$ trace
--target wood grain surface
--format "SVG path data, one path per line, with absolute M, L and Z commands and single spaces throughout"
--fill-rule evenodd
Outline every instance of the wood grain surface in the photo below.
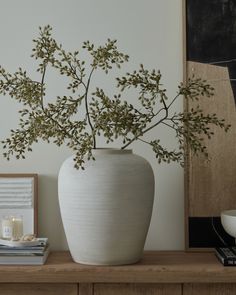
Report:
M 187 77 L 191 77 L 193 74 L 197 77 L 207 80 L 215 89 L 215 94 L 213 98 L 202 99 L 197 102 L 189 102 L 188 109 L 196 107 L 198 103 L 205 113 L 216 113 L 219 118 L 224 118 L 232 127 L 227 134 L 219 128 L 214 127 L 213 130 L 215 134 L 210 141 L 204 140 L 209 153 L 209 162 L 203 156 L 195 157 L 190 152 L 190 157 L 188 171 L 189 175 L 187 177 L 189 182 L 186 195 L 188 206 L 188 216 L 196 217 L 219 216 L 221 211 L 236 207 L 235 197 L 236 193 L 235 177 L 236 173 L 236 111 L 233 93 L 231 87 L 227 68 L 218 66 L 193 62 L 187 62 Z
M 182 289 L 181 284 L 95 284 L 94 289 L 94 295 L 147 295 L 145 294 L 152 295 L 181 295 L 182 293 Z
M 79 289 L 78 295 L 91 295 L 95 294 L 93 292 L 93 284 L 91 283 L 80 283 L 78 287 Z
M 145 253 L 142 260 L 138 264 L 119 266 L 93 266 L 77 264 L 73 262 L 69 252 L 57 252 L 51 253 L 45 265 L 39 266 L 12 266 L 0 265 L 0 283 L 59 283 L 63 284 L 72 283 L 193 283 L 197 282 L 206 283 L 236 283 L 236 268 L 228 268 L 221 265 L 213 253 L 204 253 L 168 252 L 161 252 L 151 251 Z
M 200 295 L 198 294 L 205 295 L 235 295 L 236 293 L 236 284 L 184 284 L 183 289 L 183 294 L 186 295 Z
M 5 295 L 58 295 L 78 295 L 77 289 L 77 285 L 75 284 L 0 284 L 0 294 Z

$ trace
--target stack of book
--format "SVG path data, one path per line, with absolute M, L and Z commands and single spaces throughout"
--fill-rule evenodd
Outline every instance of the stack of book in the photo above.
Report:
M 216 256 L 219 260 L 224 266 L 236 266 L 236 247 L 218 247 L 220 248 L 215 248 L 215 254 Z
M 31 265 L 40 265 L 44 264 L 50 252 L 48 240 L 47 238 L 39 238 L 33 242 L 15 242 L 7 241 L 0 239 L 0 264 Z

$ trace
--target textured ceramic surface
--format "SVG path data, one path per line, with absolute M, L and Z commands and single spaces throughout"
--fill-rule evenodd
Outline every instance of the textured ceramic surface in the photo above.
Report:
M 236 238 L 236 210 L 226 210 L 221 213 L 221 222 L 223 227 L 228 234 L 235 238 Z
M 85 170 L 76 170 L 74 167 L 73 157 L 68 158 L 63 164 L 59 173 L 59 200 L 61 213 L 64 227 L 70 251 L 74 260 L 79 263 L 103 265 L 110 265 L 129 264 L 137 261 L 141 258 L 150 222 L 152 212 L 154 193 L 154 176 L 150 164 L 143 158 L 133 154 L 131 150 L 101 149 L 92 151 L 97 160 L 85 162 Z

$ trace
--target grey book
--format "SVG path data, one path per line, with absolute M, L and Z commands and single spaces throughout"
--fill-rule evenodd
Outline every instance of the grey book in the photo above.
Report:
M 50 252 L 50 250 L 49 245 L 43 254 L 34 253 L 26 254 L 0 254 L 0 264 L 3 265 L 42 265 L 45 263 Z

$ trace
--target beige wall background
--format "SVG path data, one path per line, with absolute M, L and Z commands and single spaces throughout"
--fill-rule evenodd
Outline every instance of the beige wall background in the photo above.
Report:
M 68 50 L 74 50 L 80 47 L 83 41 L 90 40 L 97 44 L 103 44 L 107 38 L 117 39 L 119 48 L 130 55 L 130 61 L 119 73 L 115 71 L 110 77 L 106 78 L 102 75 L 98 74 L 92 86 L 98 85 L 105 88 L 108 93 L 114 93 L 114 87 L 113 78 L 126 72 L 136 69 L 141 62 L 149 69 L 155 68 L 161 70 L 164 84 L 170 97 L 175 95 L 178 83 L 182 80 L 182 0 L 176 0 L 52 0 L 20 0 L 0 0 L 0 65 L 13 72 L 20 66 L 26 69 L 36 80 L 38 75 L 34 71 L 36 67 L 35 61 L 30 57 L 33 38 L 37 37 L 38 27 L 50 24 L 54 29 L 54 36 Z M 184 249 L 184 184 L 183 170 L 176 164 L 157 164 L 154 156 L 148 146 L 136 142 L 132 147 L 134 152 L 146 158 L 151 164 L 155 173 L 156 189 L 153 215 L 145 249 Z M 9 162 L 2 157 L 2 146 L 0 150 L 0 173 L 39 173 L 39 235 L 48 237 L 53 249 L 67 249 L 67 244 L 60 216 L 57 193 L 57 175 L 63 161 L 70 155 L 71 151 L 64 147 L 59 148 L 53 144 L 40 143 L 33 146 L 33 153 L 27 154 L 26 160 L 17 160 L 13 159 Z M 10 133 L 10 129 L 15 129 L 18 125 L 18 112 L 20 105 L 10 98 L 0 96 L 0 139 L 6 138 Z M 63 82 L 52 72 L 47 75 L 48 91 L 48 97 L 52 98 L 63 93 Z M 159 137 L 165 146 L 174 148 L 177 144 L 171 131 L 165 127 L 154 130 L 148 137 Z M 182 111 L 182 101 L 178 100 L 172 111 Z M 133 92 L 127 98 L 131 103 L 135 101 L 135 96 Z M 99 146 L 103 146 L 102 139 Z M 115 143 L 114 148 L 119 146 Z

